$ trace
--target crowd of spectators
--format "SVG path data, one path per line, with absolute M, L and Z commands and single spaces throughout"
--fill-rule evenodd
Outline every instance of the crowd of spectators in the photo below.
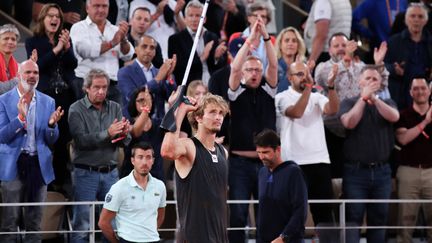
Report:
M 62 192 L 73 201 L 104 200 L 111 187 L 122 177 L 133 178 L 135 148 L 147 144 L 140 152 L 150 150 L 152 155 L 151 176 L 166 183 L 173 179 L 172 162 L 163 159 L 160 152 L 164 134 L 160 125 L 174 98 L 177 87 L 186 83 L 187 95 L 198 102 L 207 92 L 221 96 L 231 108 L 214 140 L 228 150 L 227 196 L 232 200 L 259 199 L 259 171 L 265 168 L 256 150 L 254 136 L 267 129 L 275 130 L 280 138 L 280 154 L 282 161 L 294 161 L 301 170 L 309 199 L 334 199 L 331 177 L 343 177 L 343 199 L 390 199 L 393 177 L 396 181 L 397 197 L 403 199 L 432 199 L 432 161 L 425 151 L 431 148 L 429 138 L 432 134 L 430 96 L 431 92 L 432 56 L 431 1 L 386 0 L 382 1 L 363 0 L 352 8 L 350 0 L 328 0 L 300 1 L 303 8 L 310 12 L 303 28 L 290 26 L 276 32 L 270 24 L 275 18 L 273 5 L 264 0 L 211 0 L 202 33 L 197 33 L 204 4 L 197 0 L 92 0 L 80 1 L 17 0 L 12 12 L 12 1 L 2 1 L 0 9 L 13 14 L 22 25 L 32 26 L 33 36 L 24 41 L 28 59 L 20 65 L 13 57 L 21 37 L 17 27 L 11 24 L 0 25 L 0 165 L 1 192 L 3 202 L 43 201 L 47 189 Z M 347 205 L 347 222 L 360 226 L 366 213 L 368 226 L 386 226 L 388 219 L 388 204 L 358 204 Z M 26 197 L 10 197 L 13 183 L 26 183 L 21 174 L 33 172 L 20 168 L 22 161 L 40 163 L 39 180 L 45 187 L 40 187 L 37 195 L 28 196 L 28 190 L 23 186 Z M 310 209 L 316 226 L 338 224 L 332 204 L 313 204 Z M 250 222 L 248 204 L 230 204 L 229 227 L 246 227 Z M 75 230 L 89 230 L 88 206 L 77 205 L 73 209 L 73 225 Z M 400 206 L 399 225 L 414 226 L 417 221 L 419 206 Z M 4 215 L 15 222 L 6 224 L 3 217 L 0 231 L 15 231 L 20 214 L 5 211 Z M 367 239 L 372 242 L 384 242 L 387 232 L 382 229 L 367 230 Z M 179 138 L 193 137 L 197 132 L 184 117 Z M 247 236 L 243 230 L 228 231 L 229 242 L 244 243 Z M 198 41 L 188 77 L 183 77 L 196 34 Z M 42 146 L 52 152 L 52 158 L 45 157 L 50 153 L 36 146 L 40 135 L 38 128 L 48 134 Z M 397 242 L 409 242 L 413 230 L 400 230 Z M 432 226 L 431 206 L 424 206 L 425 224 Z M 72 234 L 72 242 L 88 242 L 87 233 Z M 347 235 L 349 242 L 359 242 L 358 231 Z M 336 238 L 323 233 L 319 242 L 332 242 Z M 35 110 L 40 103 L 46 103 L 50 111 Z M 37 88 L 30 98 L 25 95 L 33 86 Z M 35 225 L 40 221 L 40 212 L 36 210 Z M 42 129 L 38 119 L 49 121 Z M 110 209 L 119 205 L 105 201 Z M 428 237 L 432 241 L 432 230 L 428 230 Z M 30 224 L 28 230 L 39 229 Z

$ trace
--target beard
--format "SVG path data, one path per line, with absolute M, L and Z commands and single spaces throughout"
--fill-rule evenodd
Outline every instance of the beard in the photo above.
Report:
M 210 129 L 210 132 L 213 133 L 217 133 L 221 130 L 220 126 L 219 128 L 214 128 Z
M 28 84 L 27 80 L 22 80 L 20 81 L 23 88 L 25 92 L 28 92 L 35 91 L 36 88 L 38 84 L 38 80 L 35 84 L 36 85 L 32 85 Z

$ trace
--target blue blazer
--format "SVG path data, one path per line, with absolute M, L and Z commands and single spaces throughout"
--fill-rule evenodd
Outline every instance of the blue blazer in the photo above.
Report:
M 153 79 L 148 81 L 145 76 L 143 71 L 136 60 L 132 64 L 121 68 L 118 72 L 118 85 L 123 97 L 123 114 L 128 117 L 127 107 L 130 101 L 131 96 L 135 90 L 145 85 L 147 85 L 150 91 L 153 95 L 153 105 L 155 109 L 155 114 L 157 119 L 162 119 L 165 114 L 164 107 L 165 101 L 167 101 L 170 95 L 176 88 L 176 83 L 171 84 L 166 80 L 162 81 L 158 83 Z M 154 77 L 158 74 L 158 69 L 152 66 L 151 71 Z
M 0 96 L 0 181 L 10 181 L 16 179 L 17 175 L 17 160 L 25 143 L 26 133 L 22 123 L 17 119 L 18 115 L 17 104 L 19 100 L 19 95 L 16 87 L 8 92 Z M 55 179 L 52 163 L 52 152 L 50 148 L 56 141 L 59 135 L 58 127 L 52 128 L 47 127 L 50 116 L 55 109 L 55 103 L 52 98 L 36 90 L 36 112 L 35 137 L 38 156 L 41 171 L 45 184 L 48 184 Z

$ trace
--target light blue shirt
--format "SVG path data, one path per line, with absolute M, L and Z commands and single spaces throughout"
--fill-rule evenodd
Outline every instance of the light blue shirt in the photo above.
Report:
M 138 185 L 133 175 L 133 170 L 128 176 L 121 179 L 112 186 L 105 199 L 104 208 L 111 211 L 116 212 L 115 222 L 116 222 L 118 232 L 117 233 L 119 237 L 128 241 L 139 242 L 152 242 L 160 240 L 157 228 L 157 209 L 166 207 L 166 189 L 163 182 L 153 177 L 149 173 L 149 180 L 145 190 Z
M 30 103 L 28 109 L 26 116 L 26 139 L 24 145 L 22 149 L 30 153 L 37 153 L 35 128 L 36 118 L 36 95 L 34 94 Z M 23 96 L 18 89 L 18 93 L 20 98 Z

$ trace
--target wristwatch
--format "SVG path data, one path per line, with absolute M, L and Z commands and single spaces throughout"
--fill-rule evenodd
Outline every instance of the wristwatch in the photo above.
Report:
M 280 235 L 280 236 L 282 239 L 284 243 L 289 243 L 290 239 L 290 236 L 287 235 L 283 233 L 281 234 Z

